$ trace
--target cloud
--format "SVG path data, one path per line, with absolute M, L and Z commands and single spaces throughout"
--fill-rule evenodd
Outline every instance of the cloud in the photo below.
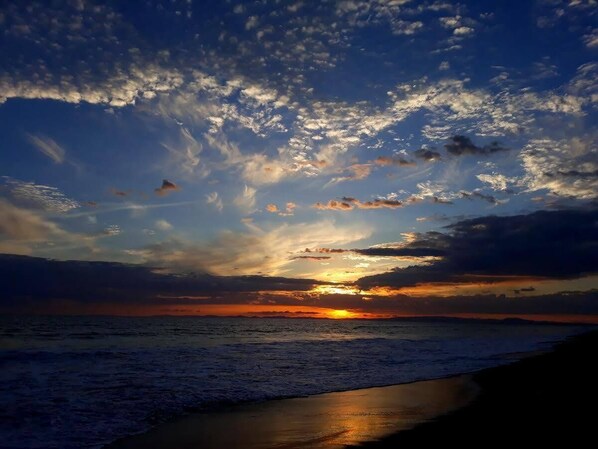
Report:
M 291 259 L 293 260 L 305 260 L 319 262 L 317 261 L 327 260 L 331 259 L 331 256 L 296 256 Z
M 539 114 L 565 114 L 573 116 L 584 116 L 584 108 L 594 101 L 589 93 L 595 86 L 592 64 L 578 68 L 578 73 L 572 81 L 558 90 L 536 92 L 529 90 L 507 90 L 503 92 L 494 92 L 490 89 L 472 88 L 467 87 L 468 81 L 452 79 L 443 79 L 434 83 L 424 79 L 416 83 L 412 82 L 398 85 L 395 91 L 388 92 L 393 103 L 384 111 L 379 112 L 378 122 L 384 119 L 389 125 L 401 121 L 419 111 L 424 110 L 429 114 L 431 125 L 426 125 L 421 129 L 425 136 L 433 140 L 442 140 L 450 138 L 455 129 L 474 133 L 481 136 L 501 136 L 520 133 L 532 129 Z
M 110 225 L 104 228 L 103 233 L 104 234 L 108 236 L 115 236 L 119 235 L 123 232 L 122 231 L 119 225 L 113 224 L 115 225 Z
M 274 204 L 269 204 L 266 206 L 266 210 L 271 213 L 278 213 L 279 211 L 278 207 Z
M 335 248 L 317 248 L 312 250 L 312 249 L 307 248 L 303 251 L 306 253 L 316 252 L 321 253 L 344 253 L 350 251 L 350 250 L 341 249 Z
M 128 196 L 128 192 L 127 192 L 113 188 L 109 191 L 115 196 L 121 197 L 125 197 Z
M 328 210 L 347 211 L 351 210 L 355 207 L 350 202 L 342 201 L 331 200 L 326 203 L 317 202 L 313 207 L 320 210 Z
M 349 197 L 343 197 L 341 201 L 331 200 L 326 203 L 316 203 L 313 207 L 320 210 L 328 210 L 349 211 L 355 208 L 360 209 L 394 209 L 403 207 L 403 203 L 401 201 L 388 199 L 379 198 L 372 200 L 363 202 L 355 198 Z
M 472 27 L 477 23 L 472 19 L 468 18 L 457 15 L 450 17 L 440 17 L 439 20 L 440 24 L 445 28 L 452 31 L 453 35 L 461 37 L 466 36 L 473 34 L 476 30 Z
M 219 196 L 218 192 L 212 192 L 206 195 L 206 203 L 209 204 L 213 204 L 219 212 L 222 212 L 223 208 L 223 203 L 220 197 Z
M 515 289 L 512 291 L 516 294 L 519 294 L 523 292 L 534 292 L 536 289 L 532 286 L 529 287 L 517 289 Z
M 155 266 L 152 267 L 111 262 L 64 261 L 52 260 L 34 257 L 0 254 L 0 287 L 3 293 L 0 297 L 0 306 L 4 312 L 11 307 L 18 310 L 19 304 L 36 305 L 36 310 L 43 310 L 50 300 L 103 303 L 140 304 L 173 303 L 176 296 L 196 297 L 201 295 L 214 296 L 214 301 L 218 302 L 223 293 L 269 291 L 295 291 L 299 292 L 309 290 L 320 282 L 313 280 L 258 276 L 217 277 L 202 273 L 196 273 L 189 275 L 158 273 Z M 230 303 L 239 302 L 247 302 L 247 294 L 230 300 Z M 31 282 L 31 279 L 43 279 L 43 282 Z M 206 296 L 198 300 L 206 303 Z
M 468 35 L 474 33 L 475 30 L 473 28 L 469 27 L 462 26 L 454 29 L 453 32 L 456 35 L 461 36 Z
M 53 4 L 33 1 L 26 3 L 11 3 L 3 11 L 11 20 L 4 33 L 8 47 L 6 56 L 13 61 L 0 75 L 0 104 L 11 98 L 38 99 L 48 99 L 78 104 L 83 102 L 121 107 L 134 104 L 140 98 L 152 98 L 159 93 L 172 90 L 183 85 L 183 77 L 179 71 L 167 66 L 168 55 L 145 44 L 140 37 L 124 19 L 123 15 L 107 4 L 78 9 L 76 2 Z M 60 70 L 52 70 L 58 58 L 61 62 Z M 36 51 L 27 52 L 22 49 L 35 47 Z
M 245 24 L 245 28 L 246 30 L 250 30 L 257 27 L 257 26 L 259 22 L 259 17 L 255 16 L 250 16 L 247 20 Z
M 440 248 L 434 248 L 418 247 L 411 245 L 403 247 L 375 247 L 363 249 L 354 249 L 350 251 L 364 256 L 381 257 L 410 257 L 417 258 L 440 257 L 445 255 L 445 251 Z
M 529 191 L 548 190 L 552 195 L 582 199 L 593 199 L 598 197 L 598 150 L 595 137 L 590 135 L 566 140 L 538 139 L 531 140 L 522 150 L 519 156 L 525 171 L 524 177 L 520 180 L 520 184 Z
M 506 177 L 505 175 L 497 173 L 492 173 L 490 174 L 480 174 L 476 176 L 479 180 L 487 184 L 489 184 L 492 189 L 496 191 L 507 191 L 509 184 L 515 181 L 515 179 Z
M 593 49 L 598 48 L 598 28 L 594 29 L 589 33 L 583 36 L 583 41 L 586 46 L 587 47 Z
M 58 85 L 49 82 L 45 79 L 35 80 L 28 80 L 4 74 L 0 76 L 0 104 L 11 98 L 38 99 L 45 99 L 54 100 L 77 104 L 84 102 L 94 104 L 110 105 L 112 107 L 122 107 L 135 104 L 140 98 L 150 98 L 158 93 L 173 90 L 180 86 L 183 78 L 181 74 L 174 70 L 150 63 L 132 65 L 125 70 L 117 69 L 105 79 L 80 79 L 80 86 L 70 80 Z
M 0 236 L 13 240 L 39 241 L 40 240 L 49 239 L 54 236 L 61 236 L 66 234 L 59 226 L 52 222 L 48 221 L 33 211 L 19 208 L 13 205 L 0 197 Z
M 392 21 L 392 28 L 393 34 L 398 35 L 412 35 L 421 30 L 424 26 L 421 21 L 415 21 L 411 22 L 402 20 Z
M 461 191 L 460 193 L 461 197 L 467 199 L 471 200 L 476 198 L 487 202 L 494 205 L 501 204 L 505 202 L 505 200 L 499 200 L 494 197 L 495 196 L 484 194 L 478 191 L 469 192 Z
M 425 265 L 397 268 L 387 273 L 361 278 L 357 283 L 362 287 L 385 286 L 402 287 L 435 282 L 462 283 L 484 281 L 490 282 L 525 276 L 558 279 L 575 279 L 598 272 L 598 242 L 597 235 L 598 209 L 582 209 L 578 210 L 543 211 L 525 215 L 499 217 L 490 216 L 464 220 L 449 226 L 447 233 L 431 232 L 417 235 L 402 248 L 436 250 L 443 253 L 442 259 Z
M 372 168 L 370 164 L 354 164 L 346 168 L 345 170 L 353 173 L 347 176 L 337 177 L 332 178 L 327 185 L 329 185 L 347 181 L 363 180 L 367 178 L 371 174 Z
M 37 136 L 28 134 L 28 140 L 43 154 L 58 164 L 62 164 L 65 160 L 65 156 L 66 152 L 63 148 L 52 139 L 47 137 Z
M 233 168 L 239 170 L 243 179 L 249 183 L 258 186 L 277 183 L 299 173 L 305 167 L 295 162 L 284 150 L 280 150 L 279 154 L 279 158 L 274 158 L 264 154 L 242 154 L 237 144 L 228 140 L 222 133 L 205 135 L 206 140 L 210 146 L 219 151 L 224 158 L 223 166 L 226 168 Z
M 293 216 L 294 214 L 294 212 L 297 207 L 297 205 L 295 203 L 291 202 L 287 202 L 286 205 L 285 210 L 279 212 L 279 215 L 284 216 Z
M 162 146 L 170 153 L 172 162 L 179 167 L 184 174 L 191 175 L 195 174 L 205 178 L 209 173 L 208 169 L 200 163 L 201 161 L 199 155 L 202 151 L 202 145 L 196 140 L 188 129 L 184 127 L 180 127 L 180 132 L 179 143 L 173 144 L 162 143 Z
M 416 220 L 418 222 L 447 222 L 452 220 L 448 216 L 444 214 L 433 214 L 433 215 L 421 217 L 417 217 Z
M 427 162 L 434 162 L 440 160 L 441 160 L 441 155 L 439 152 L 432 150 L 424 148 L 423 148 L 415 151 L 414 151 L 413 155 L 417 158 L 422 159 Z
M 400 157 L 395 157 L 379 156 L 373 161 L 376 165 L 383 166 L 389 166 L 393 165 L 400 166 L 413 166 L 416 164 L 413 162 Z
M 23 256 L 0 254 L 0 313 L 38 312 L 93 311 L 93 305 L 111 305 L 121 312 L 123 305 L 148 307 L 153 305 L 224 304 L 253 304 L 314 306 L 334 309 L 402 315 L 457 315 L 461 314 L 564 315 L 598 315 L 597 290 L 583 292 L 575 291 L 529 297 L 520 300 L 515 297 L 488 295 L 413 298 L 405 295 L 383 296 L 355 294 L 349 295 L 313 293 L 313 288 L 324 283 L 315 280 L 260 276 L 232 276 L 222 277 L 199 273 L 172 275 L 157 271 L 155 267 L 103 262 L 62 261 Z M 30 279 L 44 279 L 44 283 L 31 283 Z
M 371 235 L 371 231 L 368 226 L 360 225 L 341 226 L 328 220 L 311 223 L 284 224 L 267 229 L 263 229 L 254 224 L 249 227 L 247 232 L 222 231 L 216 240 L 203 244 L 175 239 L 169 240 L 130 252 L 143 262 L 168 268 L 176 272 L 200 271 L 218 275 L 237 275 L 262 274 L 277 275 L 288 272 L 290 263 L 289 254 L 297 253 L 307 247 L 342 245 L 360 240 Z
M 73 218 L 88 217 L 93 215 L 97 215 L 111 213 L 119 211 L 130 211 L 132 215 L 141 215 L 146 211 L 154 209 L 158 209 L 194 205 L 199 203 L 198 199 L 193 201 L 183 201 L 167 203 L 149 204 L 142 204 L 130 202 L 124 203 L 102 203 L 102 205 L 96 209 L 79 212 L 69 213 L 62 218 Z
M 256 202 L 256 195 L 257 191 L 255 188 L 245 185 L 243 190 L 234 200 L 234 204 L 241 209 L 246 213 L 250 213 L 254 211 L 255 206 Z
M 56 223 L 45 217 L 41 211 L 21 208 L 0 197 L 0 253 L 28 254 L 50 252 L 58 254 L 65 250 L 76 248 L 79 255 L 84 254 L 86 249 L 92 253 L 95 249 L 93 245 L 94 237 L 73 233 L 65 230 Z
M 430 200 L 435 204 L 453 204 L 453 200 L 460 198 L 462 196 L 457 192 L 447 191 L 447 187 L 445 182 L 439 182 L 425 181 L 417 184 L 418 192 L 412 195 L 406 202 L 411 203 L 416 203 L 426 199 Z
M 501 319 L 506 315 L 523 317 L 535 315 L 547 319 L 551 314 L 557 319 L 565 315 L 576 317 L 583 322 L 584 315 L 591 316 L 598 314 L 598 291 L 594 290 L 587 291 L 565 291 L 557 293 L 533 296 L 522 298 L 504 295 L 480 294 L 463 296 L 439 297 L 431 295 L 416 298 L 406 295 L 380 296 L 368 295 L 366 301 L 362 295 L 323 295 L 318 298 L 318 305 L 322 307 L 341 308 L 357 312 L 382 313 L 395 314 L 399 316 L 412 315 L 430 316 L 489 315 L 498 315 Z
M 173 225 L 167 221 L 163 219 L 160 219 L 155 222 L 155 227 L 160 230 L 163 231 L 169 231 L 173 229 Z
M 165 196 L 172 192 L 177 191 L 181 190 L 180 189 L 176 184 L 166 179 L 163 179 L 161 187 L 154 189 L 154 192 L 159 196 Z
M 75 200 L 68 197 L 56 187 L 37 184 L 8 177 L 2 177 L 4 185 L 12 199 L 16 202 L 35 209 L 41 209 L 53 213 L 65 213 L 81 207 L 81 204 Z
M 486 145 L 482 147 L 476 146 L 468 137 L 457 135 L 451 138 L 451 143 L 445 144 L 446 151 L 455 156 L 468 155 L 487 155 L 499 152 L 509 151 L 509 149 L 501 146 L 498 142 L 493 142 L 489 145 Z

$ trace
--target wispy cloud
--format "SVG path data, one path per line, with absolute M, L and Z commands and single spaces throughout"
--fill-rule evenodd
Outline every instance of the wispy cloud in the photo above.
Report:
M 353 164 L 346 168 L 345 172 L 349 172 L 349 174 L 345 176 L 335 177 L 330 180 L 327 184 L 327 186 L 335 184 L 342 182 L 349 181 L 363 180 L 369 177 L 372 171 L 372 166 L 369 164 Z
M 180 240 L 170 240 L 131 252 L 143 261 L 177 270 L 194 270 L 222 275 L 245 274 L 259 274 L 278 275 L 288 271 L 288 265 L 293 262 L 289 255 L 300 251 L 307 247 L 341 245 L 361 240 L 371 235 L 371 228 L 361 225 L 337 225 L 332 221 L 327 220 L 312 223 L 286 224 L 263 230 L 255 225 L 247 229 L 251 232 L 243 233 L 223 231 L 215 241 L 201 245 L 193 242 Z
M 212 192 L 206 195 L 206 203 L 209 204 L 213 204 L 220 213 L 223 209 L 223 204 L 222 200 L 219 195 L 218 192 Z
M 76 218 L 92 216 L 123 211 L 130 211 L 137 214 L 148 210 L 165 208 L 187 206 L 199 204 L 199 201 L 180 201 L 177 202 L 154 204 L 124 203 L 126 204 L 118 203 L 103 203 L 90 211 L 79 212 L 71 213 L 64 215 L 64 218 Z
M 246 213 L 250 213 L 254 211 L 256 202 L 256 195 L 257 191 L 255 188 L 245 185 L 241 193 L 235 197 L 234 202 L 235 205 Z
M 35 252 L 42 252 L 48 249 L 58 253 L 68 247 L 78 247 L 81 252 L 81 245 L 93 251 L 94 237 L 70 232 L 61 227 L 39 211 L 19 207 L 0 197 L 0 252 L 19 254 L 31 254 Z
M 162 145 L 170 154 L 172 163 L 179 167 L 183 174 L 204 177 L 208 175 L 209 171 L 205 165 L 201 163 L 199 155 L 202 151 L 203 147 L 196 139 L 187 128 L 181 126 L 180 131 L 179 142 L 174 144 L 170 143 L 162 143 Z
M 57 143 L 52 139 L 47 137 L 39 136 L 28 134 L 28 140 L 43 154 L 58 164 L 62 164 L 65 160 L 66 150 Z

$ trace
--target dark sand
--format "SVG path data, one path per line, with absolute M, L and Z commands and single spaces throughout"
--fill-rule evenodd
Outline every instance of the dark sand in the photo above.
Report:
M 428 447 L 453 444 L 457 447 L 477 447 L 525 444 L 535 448 L 548 443 L 564 447 L 596 447 L 598 424 L 598 332 L 592 332 L 569 340 L 558 345 L 553 352 L 532 356 L 505 366 L 484 370 L 475 374 L 409 384 L 318 395 L 304 398 L 287 399 L 232 407 L 209 413 L 198 413 L 158 426 L 144 434 L 123 439 L 106 447 L 106 449 L 210 449 L 217 448 L 230 449 L 359 448 L 366 449 Z
M 591 448 L 598 447 L 598 330 L 568 340 L 557 345 L 554 351 L 521 360 L 510 365 L 484 370 L 474 375 L 473 379 L 481 388 L 480 394 L 467 406 L 406 431 L 400 432 L 376 442 L 365 443 L 354 447 L 363 449 L 440 447 L 449 444 L 457 448 L 504 447 L 540 447 Z

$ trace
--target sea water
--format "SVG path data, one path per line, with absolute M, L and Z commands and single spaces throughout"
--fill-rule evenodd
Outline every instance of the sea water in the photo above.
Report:
M 568 325 L 508 324 L 485 322 L 394 320 L 333 320 L 311 319 L 181 317 L 0 317 L 0 448 L 51 448 L 70 449 L 97 448 L 120 437 L 143 431 L 152 425 L 193 410 L 209 410 L 223 404 L 316 394 L 320 393 L 394 384 L 458 374 L 506 363 L 513 359 L 504 355 L 548 348 L 554 342 L 584 329 Z

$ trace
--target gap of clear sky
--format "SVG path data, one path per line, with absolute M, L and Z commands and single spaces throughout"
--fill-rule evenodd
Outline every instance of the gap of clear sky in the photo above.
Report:
M 3 295 L 0 311 L 148 314 L 169 313 L 353 317 L 410 315 L 507 316 L 550 317 L 591 321 L 597 317 L 598 191 L 598 3 L 594 0 L 533 0 L 514 2 L 376 0 L 368 1 L 115 1 L 4 2 L 0 8 L 0 256 Z

